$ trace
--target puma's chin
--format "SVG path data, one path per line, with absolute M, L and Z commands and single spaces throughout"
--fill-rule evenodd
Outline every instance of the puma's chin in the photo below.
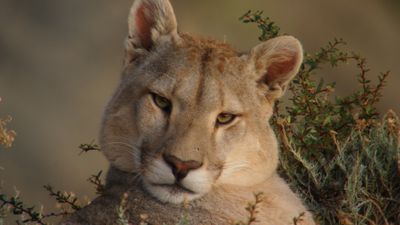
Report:
M 181 185 L 173 184 L 152 184 L 147 182 L 143 182 L 144 186 L 144 187 L 149 193 L 160 201 L 163 202 L 171 203 L 175 204 L 179 204 L 194 200 L 199 198 L 203 196 L 205 193 L 198 193 L 191 190 Z

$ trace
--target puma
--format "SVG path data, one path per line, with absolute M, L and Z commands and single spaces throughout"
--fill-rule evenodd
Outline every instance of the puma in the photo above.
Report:
M 100 145 L 110 165 L 105 193 L 83 209 L 66 218 L 61 224 L 91 224 L 108 225 L 117 224 L 117 208 L 124 193 L 128 194 L 126 213 L 131 224 L 138 224 L 145 218 L 147 224 L 177 224 L 184 215 L 188 215 L 191 224 L 229 224 L 233 221 L 247 220 L 248 212 L 244 209 L 248 203 L 254 201 L 254 193 L 263 192 L 263 200 L 257 208 L 257 225 L 291 225 L 295 217 L 303 215 L 301 224 L 313 225 L 314 221 L 302 202 L 277 173 L 278 157 L 278 142 L 269 124 L 275 100 L 281 97 L 298 71 L 303 58 L 302 46 L 298 40 L 290 36 L 283 36 L 261 43 L 245 53 L 236 50 L 227 44 L 178 32 L 176 18 L 169 0 L 135 0 L 129 16 L 129 34 L 126 40 L 123 71 L 119 85 L 105 110 L 100 137 Z

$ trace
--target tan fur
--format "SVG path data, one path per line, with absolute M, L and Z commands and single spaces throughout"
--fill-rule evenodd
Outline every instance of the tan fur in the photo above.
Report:
M 302 47 L 294 37 L 284 36 L 260 44 L 247 53 L 240 53 L 228 45 L 213 40 L 199 38 L 177 32 L 177 23 L 170 3 L 166 0 L 136 0 L 129 16 L 129 36 L 126 42 L 126 57 L 121 82 L 105 111 L 100 138 L 103 152 L 111 164 L 106 193 L 94 201 L 91 205 L 69 217 L 63 224 L 115 224 L 117 206 L 123 193 L 129 193 L 128 212 L 133 224 L 140 223 L 140 213 L 149 215 L 150 224 L 175 224 L 183 214 L 188 213 L 193 224 L 227 224 L 231 221 L 244 220 L 248 217 L 245 208 L 248 202 L 254 201 L 253 193 L 264 192 L 264 198 L 257 216 L 259 225 L 293 225 L 293 218 L 306 212 L 304 224 L 314 225 L 312 217 L 289 187 L 276 173 L 278 162 L 278 146 L 276 138 L 268 122 L 272 114 L 274 101 L 283 94 L 289 82 L 296 74 L 302 60 Z M 199 162 L 202 166 L 189 171 L 177 186 L 171 167 L 162 156 L 171 155 L 185 162 Z M 172 103 L 171 113 L 163 112 L 153 101 L 152 92 L 167 99 Z M 216 118 L 221 113 L 235 114 L 237 118 L 230 124 L 216 126 Z

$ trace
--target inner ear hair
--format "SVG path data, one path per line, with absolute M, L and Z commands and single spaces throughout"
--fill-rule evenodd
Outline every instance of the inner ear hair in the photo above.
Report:
M 136 0 L 131 8 L 128 21 L 129 27 L 129 35 L 125 43 L 126 57 L 125 62 L 130 62 L 135 60 L 138 56 L 143 55 L 149 52 L 161 42 L 165 40 L 170 41 L 177 40 L 179 36 L 177 32 L 177 24 L 174 12 L 169 0 Z
M 269 99 L 275 99 L 282 96 L 290 82 L 298 72 L 303 59 L 303 52 L 301 44 L 296 38 L 289 36 L 281 36 L 262 43 L 252 49 L 251 55 L 251 59 L 255 64 L 256 72 L 258 75 L 258 82 L 268 86 L 268 90 L 266 94 Z

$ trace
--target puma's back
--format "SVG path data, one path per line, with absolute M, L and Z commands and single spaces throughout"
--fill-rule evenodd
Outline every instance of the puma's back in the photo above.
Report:
M 301 202 L 276 173 L 278 161 L 278 147 L 276 138 L 268 122 L 273 112 L 274 101 L 282 96 L 291 79 L 296 75 L 302 60 L 302 48 L 297 39 L 287 36 L 276 38 L 260 44 L 247 53 L 237 51 L 225 43 L 196 37 L 178 32 L 176 18 L 168 0 L 136 0 L 131 10 L 129 20 L 129 35 L 126 41 L 125 62 L 120 84 L 105 111 L 100 137 L 102 150 L 111 164 L 106 192 L 89 206 L 67 219 L 65 224 L 114 224 L 117 216 L 116 208 L 123 194 L 128 193 L 127 211 L 134 225 L 139 223 L 141 214 L 149 215 L 150 224 L 176 224 L 185 213 L 191 218 L 191 224 L 228 224 L 230 220 L 247 219 L 246 204 L 254 200 L 253 193 L 264 192 L 264 199 L 258 210 L 259 224 L 291 224 L 294 218 L 306 211 Z M 306 224 L 313 224 L 311 217 L 307 212 L 304 217 Z

